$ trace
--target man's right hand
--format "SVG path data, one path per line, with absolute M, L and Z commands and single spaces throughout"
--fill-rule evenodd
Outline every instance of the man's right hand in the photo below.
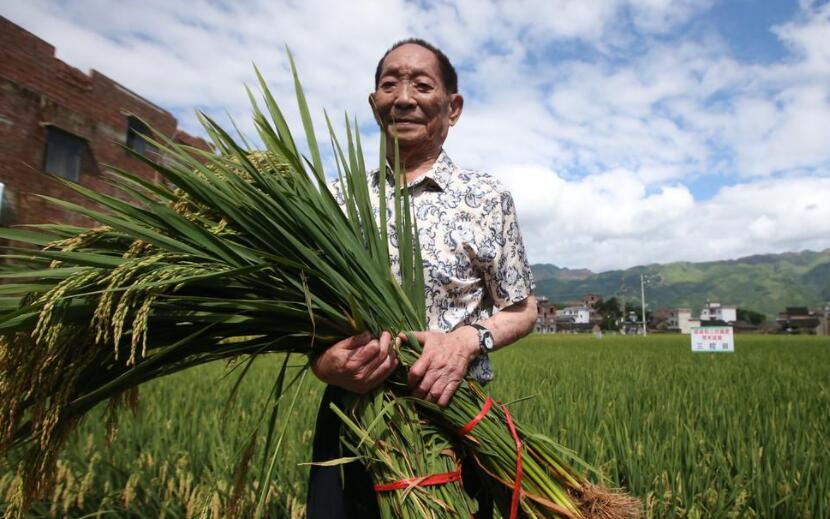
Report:
M 398 364 L 397 357 L 391 347 L 392 336 L 387 332 L 383 332 L 380 338 L 376 339 L 367 331 L 360 335 L 347 338 L 337 342 L 314 359 L 311 364 L 312 371 L 320 380 L 358 394 L 365 394 L 378 386 L 394 371 Z

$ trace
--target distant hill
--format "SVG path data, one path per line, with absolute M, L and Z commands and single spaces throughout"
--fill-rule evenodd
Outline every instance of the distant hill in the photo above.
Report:
M 821 252 L 807 251 L 792 253 L 756 255 L 733 260 L 694 263 L 684 262 L 639 266 L 628 269 L 594 273 L 586 269 L 567 269 L 548 264 L 532 265 L 537 285 L 536 294 L 549 297 L 553 302 L 565 302 L 579 299 L 586 293 L 598 294 L 606 298 L 615 296 L 630 300 L 640 298 L 640 274 L 645 273 L 657 279 L 646 289 L 646 299 L 651 309 L 682 306 L 691 307 L 696 315 L 707 299 L 760 312 L 772 317 L 787 306 L 800 306 L 817 307 L 830 300 L 830 248 Z
M 534 275 L 534 279 L 538 282 L 543 280 L 552 279 L 581 280 L 585 279 L 594 274 L 590 269 L 575 269 L 561 268 L 555 265 L 549 264 L 535 264 L 531 266 Z

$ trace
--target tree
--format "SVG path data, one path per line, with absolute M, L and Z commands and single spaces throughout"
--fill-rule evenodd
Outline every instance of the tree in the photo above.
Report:
M 612 297 L 607 300 L 600 300 L 594 303 L 593 307 L 596 312 L 600 314 L 602 318 L 601 323 L 602 330 L 612 330 L 616 329 L 620 320 L 622 319 L 623 315 L 618 299 L 616 297 Z
M 736 313 L 737 321 L 743 321 L 748 322 L 754 325 L 759 325 L 763 323 L 766 319 L 766 315 L 752 310 L 746 309 L 738 308 Z

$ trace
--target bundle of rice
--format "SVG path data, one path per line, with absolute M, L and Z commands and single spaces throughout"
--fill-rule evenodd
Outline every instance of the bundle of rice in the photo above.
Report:
M 259 76 L 268 118 L 251 95 L 255 124 L 266 151 L 253 153 L 207 116 L 200 117 L 219 154 L 214 154 L 177 144 L 159 135 L 153 142 L 167 157 L 160 165 L 136 154 L 176 188 L 151 184 L 125 171 L 116 171 L 112 180 L 129 202 L 67 183 L 106 213 L 59 200 L 53 202 L 97 220 L 101 226 L 90 229 L 55 224 L 2 230 L 0 236 L 40 247 L 12 249 L 4 268 L 0 322 L 0 450 L 20 462 L 21 487 L 15 509 L 19 513 L 48 489 L 56 458 L 73 427 L 96 405 L 109 399 L 114 413 L 119 403 L 135 400 L 135 389 L 144 382 L 218 359 L 250 364 L 259 355 L 275 352 L 312 356 L 342 338 L 367 330 L 377 336 L 384 330 L 410 337 L 397 349 L 402 366 L 382 389 L 355 400 L 344 412 L 344 441 L 371 471 L 384 517 L 469 517 L 475 507 L 456 480 L 459 457 L 473 456 L 506 516 L 557 517 L 630 517 L 636 501 L 591 485 L 564 448 L 514 422 L 506 407 L 493 403 L 476 383 L 468 381 L 445 409 L 408 397 L 405 369 L 417 359 L 421 348 L 410 331 L 425 329 L 424 282 L 416 227 L 398 170 L 394 213 L 399 236 L 400 280 L 391 272 L 385 207 L 379 222 L 374 219 L 359 133 L 347 124 L 346 146 L 342 148 L 329 124 L 340 176 L 347 193 L 344 211 L 327 189 L 323 166 L 305 99 L 292 62 L 297 97 L 311 159 L 301 155 L 276 102 Z M 273 472 L 281 443 L 275 438 L 276 404 L 265 443 L 273 453 L 265 474 Z M 277 404 L 297 379 L 286 380 L 287 354 L 271 395 Z M 381 138 L 380 165 L 385 168 L 385 141 Z M 256 515 L 263 513 L 264 493 Z

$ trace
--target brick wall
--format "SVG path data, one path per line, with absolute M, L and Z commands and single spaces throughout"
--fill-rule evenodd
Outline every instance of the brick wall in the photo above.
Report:
M 152 181 L 160 180 L 152 169 L 130 156 L 119 145 L 126 143 L 128 115 L 136 115 L 157 130 L 182 142 L 207 148 L 205 141 L 177 130 L 177 121 L 171 114 L 94 70 L 87 74 L 57 59 L 54 47 L 6 19 L 0 16 L 0 182 L 5 183 L 4 204 L 4 224 L 31 223 L 68 223 L 88 225 L 89 221 L 76 213 L 64 210 L 46 202 L 36 195 L 45 195 L 80 202 L 81 198 L 43 171 L 47 128 L 53 126 L 87 140 L 89 150 L 81 160 L 79 184 L 99 192 L 116 194 L 115 189 L 106 182 L 107 165 L 125 169 Z

